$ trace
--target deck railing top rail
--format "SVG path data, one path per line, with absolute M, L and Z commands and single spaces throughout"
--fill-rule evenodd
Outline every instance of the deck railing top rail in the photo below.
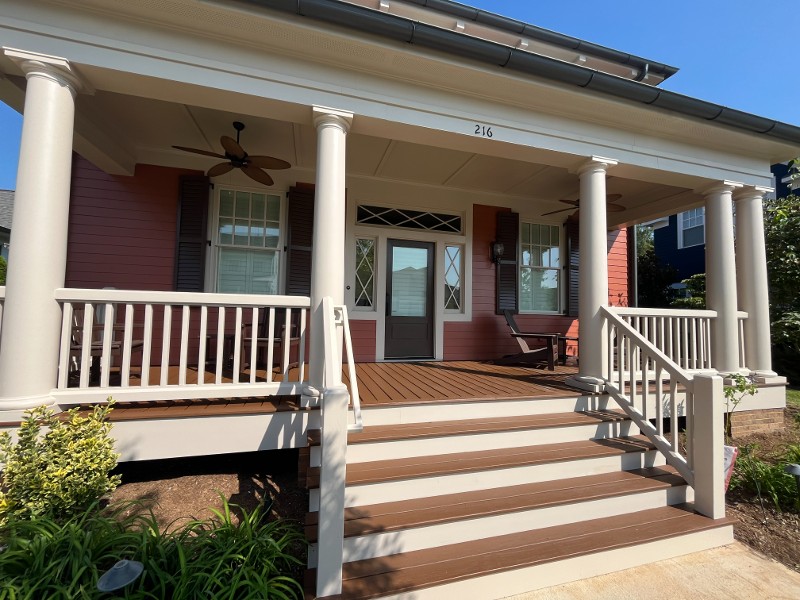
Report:
M 294 296 L 238 294 L 150 291 L 136 290 L 86 289 L 76 288 L 60 288 L 55 290 L 55 299 L 60 302 L 117 303 L 150 304 L 169 304 L 193 306 L 224 307 L 247 307 L 274 306 L 296 308 L 310 308 L 310 298 L 306 296 Z

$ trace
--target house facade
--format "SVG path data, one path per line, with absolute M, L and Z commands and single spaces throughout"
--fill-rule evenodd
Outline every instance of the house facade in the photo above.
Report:
M 620 477 L 656 477 L 669 506 L 693 499 L 691 515 L 681 513 L 675 541 L 630 539 L 625 548 L 582 550 L 580 571 L 589 574 L 642 560 L 637 544 L 657 544 L 651 558 L 729 542 L 721 474 L 722 377 L 731 372 L 752 372 L 763 386 L 751 411 L 781 411 L 785 380 L 772 371 L 761 202 L 770 185 L 769 165 L 800 154 L 800 128 L 668 92 L 657 86 L 676 69 L 452 2 L 356 0 L 126 3 L 120 1 L 34 2 L 1 6 L 0 98 L 24 114 L 7 286 L 0 289 L 0 422 L 12 425 L 27 408 L 43 403 L 62 408 L 116 399 L 129 415 L 115 427 L 125 461 L 298 446 L 309 450 L 312 589 L 320 597 L 438 597 L 445 592 L 495 598 L 575 576 L 576 567 L 563 556 L 512 568 L 513 537 L 520 511 L 534 520 L 525 543 L 556 550 L 540 527 L 581 528 L 569 506 L 534 517 L 540 506 L 527 505 L 490 514 L 480 527 L 444 515 L 435 532 L 417 525 L 358 533 L 357 508 L 403 502 L 466 505 L 448 494 L 514 496 L 505 486 L 550 486 L 559 476 Z M 703 206 L 705 211 L 708 311 L 629 309 L 627 226 Z M 489 362 L 517 349 L 502 315 L 511 310 L 523 330 L 569 337 L 566 354 L 578 354 L 577 367 L 556 373 L 568 387 L 541 386 L 550 399 L 542 403 L 508 383 L 513 374 Z M 408 564 L 432 565 L 434 550 L 490 540 L 501 546 L 478 550 L 509 560 L 490 574 L 469 570 L 475 556 L 465 556 L 452 576 L 403 583 Z M 572 460 L 580 454 L 576 429 L 539 435 L 542 418 L 578 411 L 581 426 L 591 428 L 591 465 L 543 468 L 542 445 L 554 444 Z M 624 528 L 661 510 L 656 503 L 628 516 L 615 492 L 583 516 Z M 460 383 L 490 374 L 496 379 L 470 396 L 457 396 Z M 372 406 L 361 406 L 358 389 L 390 391 Z M 488 460 L 503 463 L 478 478 L 463 476 Z M 504 441 L 473 435 L 495 421 Z M 435 456 L 459 457 L 472 466 L 432 465 Z M 681 418 L 690 446 L 681 449 L 674 435 Z M 737 205 L 737 247 L 733 242 L 732 203 Z M 418 433 L 439 420 L 438 433 Z M 513 423 L 533 419 L 522 434 Z M 272 409 L 255 410 L 253 398 Z

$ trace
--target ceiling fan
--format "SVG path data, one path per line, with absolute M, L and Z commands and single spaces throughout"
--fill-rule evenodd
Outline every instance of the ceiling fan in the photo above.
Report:
M 234 120 L 233 126 L 237 133 L 236 140 L 228 136 L 221 136 L 220 142 L 224 150 L 224 155 L 204 150 L 179 146 L 171 146 L 176 149 L 188 152 L 224 159 L 229 162 L 222 162 L 210 168 L 206 175 L 210 177 L 216 177 L 227 173 L 235 168 L 239 169 L 250 178 L 270 187 L 274 182 L 271 176 L 262 169 L 280 170 L 290 168 L 290 163 L 280 159 L 268 156 L 249 155 L 242 147 L 239 142 L 240 134 L 245 127 L 243 123 Z
M 620 204 L 616 203 L 622 196 L 621 194 L 609 194 L 607 197 L 607 209 L 611 212 L 621 212 L 625 210 L 625 207 Z M 545 213 L 541 216 L 545 216 L 580 208 L 579 207 L 580 202 L 578 199 L 574 200 L 568 199 L 561 199 L 558 201 L 570 205 L 570 208 L 559 209 Z

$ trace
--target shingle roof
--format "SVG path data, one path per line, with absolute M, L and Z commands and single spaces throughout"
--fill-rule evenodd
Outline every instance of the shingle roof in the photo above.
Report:
M 12 190 L 0 190 L 0 228 L 2 228 L 10 230 L 11 228 L 15 192 Z

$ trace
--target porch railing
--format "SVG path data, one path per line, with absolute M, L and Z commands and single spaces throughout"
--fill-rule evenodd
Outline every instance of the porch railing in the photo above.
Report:
M 602 307 L 601 312 L 608 326 L 604 349 L 609 359 L 605 378 L 606 390 L 666 459 L 695 490 L 697 510 L 716 519 L 724 515 L 724 492 L 722 484 L 722 419 L 723 403 L 722 378 L 715 374 L 694 372 L 685 370 L 619 312 L 624 309 Z M 679 418 L 685 417 L 685 443 L 681 443 Z M 661 325 L 656 321 L 656 342 L 667 339 L 666 333 L 662 338 Z M 685 347 L 681 344 L 679 357 L 686 357 Z M 707 319 L 703 313 L 697 319 Z M 700 364 L 691 359 L 690 364 Z M 650 321 L 648 331 L 653 329 Z M 707 327 L 702 335 L 709 333 Z
M 713 371 L 711 360 L 712 344 L 711 328 L 713 320 L 717 317 L 717 312 L 712 310 L 636 308 L 614 307 L 612 312 L 643 336 L 648 342 L 681 368 L 687 371 Z M 744 344 L 744 321 L 748 316 L 746 312 L 738 312 L 739 348 L 739 367 L 745 367 Z
M 342 374 L 345 358 L 347 362 L 349 389 L 349 404 L 353 412 L 353 422 L 348 425 L 348 431 L 359 432 L 363 430 L 363 423 L 356 368 L 350 331 L 347 307 L 343 305 L 335 306 L 330 298 L 324 298 L 323 303 L 325 346 L 325 388 L 333 388 L 342 385 Z M 341 350 L 343 341 L 344 355 Z
M 52 396 L 62 403 L 85 403 L 101 401 L 110 395 L 120 400 L 151 401 L 173 399 L 230 398 L 280 394 L 298 394 L 305 376 L 307 335 L 306 322 L 310 301 L 309 297 L 80 289 L 58 289 L 54 297 L 63 307 L 58 382 Z

